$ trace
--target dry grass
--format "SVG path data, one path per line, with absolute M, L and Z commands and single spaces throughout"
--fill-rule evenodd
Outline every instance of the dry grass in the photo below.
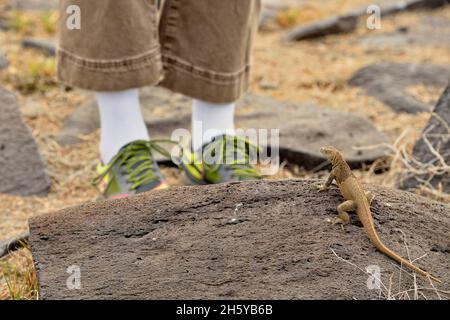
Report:
M 429 286 L 420 286 L 419 287 L 416 272 L 410 273 L 410 270 L 405 270 L 402 266 L 395 265 L 398 269 L 398 282 L 394 284 L 393 279 L 394 279 L 395 273 L 390 274 L 388 285 L 382 282 L 381 274 L 379 278 L 374 274 L 370 273 L 367 269 L 363 269 L 352 262 L 339 256 L 331 247 L 330 249 L 333 254 L 340 260 L 350 265 L 375 280 L 379 286 L 379 294 L 377 298 L 387 300 L 446 300 L 450 299 L 450 291 L 441 290 L 436 288 L 432 280 L 428 277 Z M 403 242 L 407 255 L 407 259 L 410 263 L 414 263 L 422 258 L 426 257 L 426 254 L 411 260 L 410 251 L 406 240 L 406 236 L 402 230 L 397 229 L 402 235 Z M 403 276 L 405 274 L 408 278 L 412 278 L 412 288 L 404 289 L 406 285 L 403 283 L 411 283 L 404 281 Z M 394 286 L 397 288 L 397 292 L 392 291 Z
M 386 176 L 386 180 L 390 183 L 394 184 L 412 175 L 416 177 L 421 182 L 421 186 L 416 192 L 434 200 L 450 203 L 450 194 L 446 193 L 440 185 L 436 186 L 431 184 L 432 179 L 436 177 L 444 177 L 450 175 L 450 166 L 442 156 L 430 140 L 434 135 L 429 132 L 434 128 L 430 126 L 420 137 L 424 142 L 428 149 L 430 154 L 434 156 L 428 163 L 424 163 L 413 157 L 411 150 L 417 138 L 413 135 L 409 134 L 409 130 L 405 130 L 392 145 L 387 145 L 391 152 L 391 159 L 390 169 Z M 445 140 L 450 140 L 450 127 L 438 115 L 433 113 L 432 116 L 437 118 L 444 127 L 446 127 L 448 133 L 438 135 Z M 427 177 L 422 180 L 418 177 Z
M 11 253 L 10 255 L 0 260 L 0 300 L 38 300 L 38 285 L 36 275 L 30 250 L 27 247 L 19 251 Z
M 378 163 L 355 173 L 364 182 L 394 187 L 397 178 L 407 167 L 399 155 L 406 156 L 411 152 L 412 145 L 429 119 L 429 114 L 410 115 L 406 114 L 397 114 L 377 100 L 367 96 L 359 89 L 348 87 L 346 83 L 353 73 L 362 67 L 379 61 L 390 61 L 406 63 L 431 63 L 450 64 L 450 53 L 442 48 L 420 48 L 412 47 L 369 51 L 350 42 L 354 37 L 365 35 L 371 32 L 387 32 L 404 25 L 415 24 L 426 15 L 450 17 L 450 8 L 434 12 L 402 14 L 385 20 L 381 31 L 370 31 L 362 26 L 352 34 L 327 37 L 325 40 L 302 42 L 290 45 L 281 44 L 280 38 L 286 29 L 296 24 L 323 18 L 336 13 L 342 13 L 364 4 L 372 4 L 371 0 L 328 0 L 319 2 L 307 1 L 303 7 L 291 9 L 277 16 L 278 28 L 260 33 L 256 40 L 254 51 L 254 64 L 251 92 L 285 101 L 309 101 L 339 110 L 364 113 L 378 129 L 385 133 L 394 147 L 391 161 L 387 163 Z M 98 131 L 83 138 L 84 142 L 74 147 L 63 147 L 54 142 L 65 118 L 79 106 L 91 97 L 88 93 L 76 90 L 68 92 L 55 84 L 55 62 L 30 49 L 23 49 L 19 43 L 25 36 L 43 39 L 53 39 L 55 32 L 56 13 L 26 13 L 9 11 L 6 15 L 13 27 L 12 31 L 0 32 L 0 46 L 11 62 L 9 69 L 0 72 L 0 84 L 18 94 L 24 119 L 31 129 L 48 164 L 48 171 L 51 178 L 51 191 L 47 197 L 16 197 L 8 195 L 0 195 L 0 239 L 7 238 L 26 230 L 28 218 L 97 199 L 96 191 L 90 185 L 98 155 L 97 147 L 99 136 Z M 34 273 L 29 252 L 22 250 L 1 261 L 0 298 L 36 298 Z M 322 178 L 327 172 L 313 173 L 286 164 L 275 178 Z M 414 86 L 408 89 L 411 94 L 425 102 L 436 101 L 442 88 Z M 173 185 L 180 184 L 177 171 L 169 168 L 163 170 Z M 275 89 L 265 90 L 259 85 L 263 80 L 279 84 Z M 390 166 L 391 170 L 381 174 L 375 174 L 375 167 Z M 6 0 L 0 0 L 0 17 L 5 15 Z M 5 279 L 12 283 L 12 293 L 8 288 Z M 403 132 L 409 128 L 407 139 Z
M 378 278 L 367 270 L 340 256 L 330 247 L 331 252 L 341 261 L 350 265 L 361 272 L 374 279 L 379 285 L 378 298 L 385 300 L 441 300 L 446 300 L 450 299 L 450 291 L 441 290 L 436 288 L 432 280 L 428 278 L 429 286 L 419 286 L 416 274 L 415 273 L 411 274 L 406 270 L 401 267 L 398 267 L 399 271 L 397 277 L 399 281 L 395 284 L 393 280 L 396 273 L 392 273 L 387 284 L 383 283 L 383 279 Z M 412 277 L 412 288 L 404 289 L 403 273 L 408 277 Z M 413 263 L 423 257 L 412 260 L 408 257 L 410 262 Z M 409 252 L 406 242 L 404 242 L 405 248 Z M 394 293 L 394 285 L 398 289 Z

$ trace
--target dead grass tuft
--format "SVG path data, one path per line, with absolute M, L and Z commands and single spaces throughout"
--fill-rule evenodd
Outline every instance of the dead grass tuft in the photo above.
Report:
M 429 138 L 436 138 L 438 135 L 430 133 L 434 127 L 430 127 L 426 131 L 422 133 L 421 137 L 432 155 L 434 156 L 432 160 L 427 163 L 423 163 L 417 159 L 412 154 L 412 147 L 416 140 L 409 130 L 405 130 L 392 145 L 387 145 L 391 152 L 391 159 L 390 169 L 385 178 L 392 183 L 403 180 L 411 176 L 415 176 L 421 183 L 418 193 L 433 199 L 445 202 L 450 202 L 450 195 L 443 190 L 442 185 L 436 186 L 430 183 L 434 178 L 448 176 L 450 173 L 450 166 L 432 143 Z M 436 117 L 447 128 L 448 134 L 441 134 L 438 136 L 446 140 L 450 140 L 450 128 L 438 115 L 433 113 L 432 116 Z
M 450 291 L 441 290 L 436 288 L 432 280 L 428 278 L 429 286 L 422 286 L 418 284 L 417 276 L 413 271 L 412 275 L 409 270 L 405 270 L 401 265 L 399 266 L 395 261 L 395 266 L 399 269 L 398 278 L 398 282 L 396 285 L 397 291 L 393 292 L 395 272 L 390 275 L 388 284 L 383 283 L 383 279 L 350 261 L 338 255 L 334 249 L 330 248 L 331 252 L 340 260 L 350 265 L 366 275 L 370 278 L 374 279 L 379 286 L 376 290 L 378 290 L 378 298 L 388 300 L 427 300 L 429 299 L 446 300 L 450 298 Z M 424 255 L 412 260 L 411 259 L 409 248 L 406 240 L 406 236 L 402 230 L 398 230 L 401 234 L 409 262 L 414 263 L 427 255 Z M 412 282 L 406 283 L 402 276 L 407 274 L 408 278 L 412 278 Z
M 38 293 L 38 286 L 36 274 L 33 263 L 33 260 L 29 248 L 24 248 L 5 257 L 0 260 L 0 300 L 37 300 L 39 296 Z

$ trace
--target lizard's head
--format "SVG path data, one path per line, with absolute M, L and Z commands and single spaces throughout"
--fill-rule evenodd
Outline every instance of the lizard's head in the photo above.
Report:
M 342 158 L 341 154 L 339 150 L 332 146 L 325 146 L 321 148 L 320 147 L 320 151 L 332 164 L 333 165 L 341 158 Z

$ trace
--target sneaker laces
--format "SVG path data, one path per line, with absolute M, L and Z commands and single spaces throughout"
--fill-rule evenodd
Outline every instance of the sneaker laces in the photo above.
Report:
M 160 139 L 162 140 L 153 140 L 149 141 L 145 140 L 141 140 L 135 141 L 122 148 L 118 153 L 108 164 L 107 169 L 93 180 L 93 184 L 97 187 L 99 183 L 106 175 L 111 174 L 115 175 L 121 167 L 123 168 L 128 177 L 128 181 L 132 184 L 130 188 L 134 190 L 144 185 L 151 183 L 160 179 L 156 174 L 154 167 L 154 160 L 152 152 L 153 150 L 165 157 L 170 159 L 170 153 L 159 145 L 159 143 L 173 143 L 173 141 Z M 111 178 L 106 185 L 105 188 L 107 190 L 112 180 Z
M 202 153 L 202 159 L 203 169 L 201 173 L 205 180 L 207 175 L 216 175 L 223 163 L 233 170 L 233 175 L 239 179 L 260 179 L 262 178 L 258 171 L 250 162 L 251 156 L 260 151 L 260 147 L 256 145 L 247 138 L 238 136 L 223 135 L 215 138 L 211 143 L 207 144 Z M 215 160 L 211 161 L 206 161 L 206 156 L 210 156 Z

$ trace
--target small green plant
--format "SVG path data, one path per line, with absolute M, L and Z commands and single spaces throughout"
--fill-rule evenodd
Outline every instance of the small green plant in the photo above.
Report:
M 14 82 L 15 87 L 23 93 L 31 93 L 37 91 L 45 91 L 50 87 L 56 84 L 55 76 L 56 78 L 56 62 L 55 58 L 38 58 L 28 63 L 25 67 L 24 72 L 17 76 Z
M 13 30 L 19 33 L 24 34 L 30 34 L 32 29 L 32 20 L 25 14 L 16 10 L 13 10 L 10 15 L 9 22 L 9 27 Z
M 40 77 L 49 77 L 54 76 L 55 72 L 56 65 L 55 64 L 55 59 L 51 58 L 46 58 L 44 59 L 40 59 L 36 61 L 31 62 L 29 66 L 29 72 L 30 76 L 34 81 L 38 81 Z
M 46 33 L 53 35 L 56 31 L 57 26 L 58 16 L 57 12 L 50 11 L 42 14 L 41 18 L 41 22 L 44 29 Z

